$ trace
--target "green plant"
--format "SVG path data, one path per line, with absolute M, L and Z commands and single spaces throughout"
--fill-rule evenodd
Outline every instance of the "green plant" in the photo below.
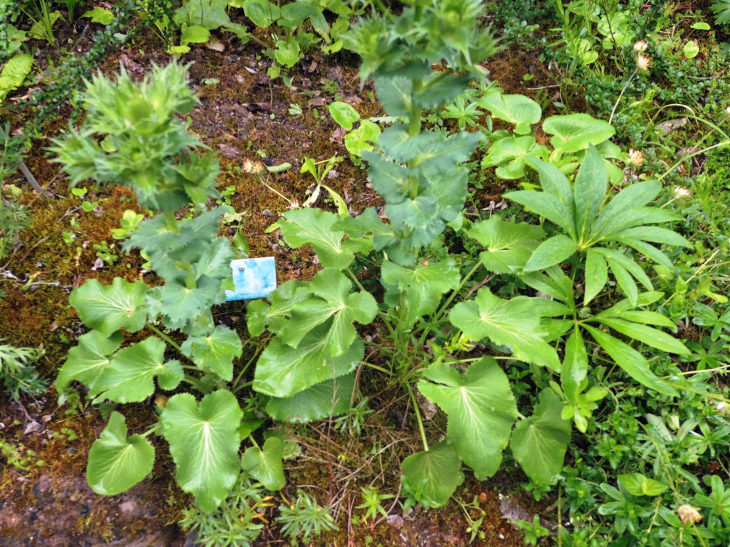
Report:
M 112 236 L 115 240 L 123 240 L 130 236 L 139 226 L 140 222 L 144 219 L 144 215 L 139 214 L 132 210 L 125 210 L 120 221 L 120 228 L 113 229 L 111 230 Z
M 364 522 L 369 521 L 373 522 L 379 513 L 383 518 L 387 518 L 387 513 L 381 502 L 394 497 L 393 495 L 385 494 L 381 494 L 378 488 L 373 486 L 361 488 L 362 493 L 363 503 L 355 507 L 358 509 L 365 509 Z
M 525 543 L 529 545 L 537 545 L 541 540 L 541 538 L 551 536 L 550 531 L 541 525 L 539 515 L 534 515 L 532 523 L 522 520 L 518 520 L 516 523 L 517 527 L 523 532 Z
M 715 0 L 710 6 L 711 11 L 714 13 L 716 25 L 726 25 L 730 24 L 730 3 L 726 0 Z
M 207 547 L 232 547 L 236 546 L 249 547 L 257 539 L 263 526 L 263 511 L 272 505 L 269 496 L 265 496 L 262 487 L 257 483 L 252 482 L 246 473 L 242 473 L 232 488 L 230 495 L 222 505 L 213 512 L 207 513 L 195 508 L 188 508 L 183 510 L 182 520 L 178 523 L 183 527 L 197 534 L 197 543 Z
M 48 388 L 48 382 L 38 377 L 35 364 L 44 355 L 44 351 L 40 349 L 24 348 L 19 348 L 3 343 L 0 347 L 0 379 L 4 386 L 4 392 L 10 394 L 13 401 L 18 401 L 21 392 L 32 396 L 38 396 L 46 392 Z
M 32 69 L 33 61 L 31 55 L 24 53 L 15 55 L 6 62 L 0 74 L 0 102 L 4 101 L 8 94 L 21 86 Z M 5 139 L 7 149 L 8 138 Z M 7 161 L 3 159 L 3 165 Z
M 326 531 L 338 529 L 331 515 L 331 510 L 329 506 L 319 506 L 315 498 L 303 492 L 290 506 L 284 505 L 279 506 L 280 514 L 275 520 L 282 525 L 281 530 L 296 546 L 299 536 L 305 541 L 308 541 Z
M 6 258 L 11 254 L 19 243 L 21 234 L 31 225 L 30 218 L 29 209 L 20 203 L 14 200 L 4 200 L 0 208 L 0 258 Z
M 223 282 L 230 277 L 231 243 L 225 238 L 216 238 L 222 207 L 205 212 L 200 205 L 216 193 L 214 187 L 218 162 L 194 153 L 200 143 L 189 136 L 175 115 L 189 112 L 196 101 L 184 81 L 185 68 L 172 63 L 164 68 L 156 67 L 151 75 L 135 85 L 123 70 L 116 83 L 97 75 L 88 86 L 83 99 L 88 114 L 81 131 L 70 129 L 69 134 L 55 141 L 54 149 L 75 183 L 84 178 L 125 183 L 136 190 L 139 204 L 162 213 L 140 223 L 123 247 L 142 249 L 166 284 L 153 288 L 140 281 L 132 283 L 118 277 L 108 287 L 93 279 L 73 291 L 70 301 L 83 321 L 93 330 L 79 338 L 79 345 L 72 349 L 56 381 L 56 388 L 62 395 L 73 380 L 85 383 L 94 401 L 109 400 L 120 403 L 140 401 L 154 393 L 156 377 L 162 389 L 173 390 L 184 380 L 205 396 L 199 402 L 189 392 L 170 397 L 158 424 L 143 435 L 128 436 L 123 414 L 113 412 L 106 428 L 89 453 L 88 482 L 97 493 L 109 495 L 127 490 L 151 471 L 155 451 L 145 436 L 162 428 L 176 464 L 178 480 L 183 490 L 194 493 L 200 509 L 211 511 L 221 504 L 240 474 L 238 424 L 243 416 L 235 396 L 224 387 L 233 379 L 233 359 L 241 355 L 242 345 L 236 333 L 213 322 L 210 306 L 223 300 Z M 268 480 L 269 462 L 259 462 L 249 449 L 242 464 L 269 488 L 284 486 Z M 157 334 L 119 350 L 124 338 L 119 328 L 135 333 L 146 327 Z M 187 340 L 180 345 L 154 325 L 159 321 L 166 328 L 185 333 Z M 190 203 L 198 204 L 192 217 L 177 221 L 174 210 Z M 166 342 L 190 365 L 165 359 Z M 268 458 L 278 439 L 268 439 L 262 454 Z M 104 148 L 91 138 L 94 134 L 104 138 Z
M 57 46 L 57 42 L 53 30 L 53 26 L 58 19 L 63 17 L 59 11 L 51 11 L 50 0 L 32 0 L 30 7 L 30 11 L 23 10 L 27 17 L 32 20 L 34 24 L 28 32 L 29 35 L 40 40 L 44 40 L 51 46 Z

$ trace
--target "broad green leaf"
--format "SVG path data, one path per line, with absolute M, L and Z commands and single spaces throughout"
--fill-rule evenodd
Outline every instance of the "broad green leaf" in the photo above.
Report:
M 339 101 L 335 101 L 328 106 L 328 110 L 335 121 L 346 130 L 352 130 L 354 122 L 357 122 L 360 118 L 359 113 L 349 104 Z
M 495 142 L 489 147 L 487 156 L 482 160 L 482 169 L 492 166 L 499 166 L 495 172 L 498 177 L 505 179 L 517 179 L 525 176 L 525 168 L 528 164 L 526 158 L 529 156 L 534 156 L 546 159 L 547 149 L 545 146 L 536 144 L 534 137 L 530 136 L 516 137 L 512 136 L 507 138 L 501 139 Z
M 142 280 L 131 283 L 118 277 L 113 280 L 112 285 L 104 285 L 95 279 L 88 280 L 80 287 L 75 288 L 72 292 L 68 302 L 77 309 L 80 318 L 86 326 L 98 330 L 105 336 L 110 336 L 121 328 L 131 332 L 139 331 L 146 325 L 147 315 L 145 308 L 145 294 L 149 288 Z
M 51 46 L 55 45 L 54 42 L 52 27 L 59 18 L 64 19 L 58 10 L 48 13 L 46 21 L 36 21 L 28 32 L 28 35 L 39 40 L 44 40 Z M 48 30 L 45 29 L 50 29 L 50 35 Z
M 95 493 L 102 495 L 116 495 L 128 490 L 146 477 L 152 470 L 155 457 L 155 451 L 151 443 L 145 438 L 139 435 L 127 436 L 127 429 L 124 416 L 116 411 L 111 414 L 108 424 L 98 439 L 94 442 L 89 452 L 87 468 L 87 479 L 90 486 Z
M 611 233 L 616 229 L 620 229 L 626 220 L 628 211 L 634 208 L 641 207 L 653 200 L 658 194 L 662 186 L 660 182 L 656 181 L 647 181 L 633 184 L 625 188 L 620 192 L 606 205 L 601 210 L 598 217 L 594 223 L 591 232 L 591 241 L 598 241 L 604 236 Z
M 587 306 L 589 302 L 599 294 L 605 285 L 608 279 L 608 268 L 605 260 L 602 255 L 597 252 L 593 249 L 588 249 L 585 270 L 585 283 L 584 306 Z
M 205 276 L 196 280 L 197 286 L 193 289 L 189 289 L 185 284 L 174 281 L 153 289 L 147 293 L 147 303 L 150 310 L 150 315 L 163 314 L 166 318 L 166 326 L 173 328 L 183 328 L 187 322 L 206 312 L 214 304 L 221 303 L 223 299 L 219 296 L 221 281 Z M 159 304 L 153 301 L 157 300 Z
M 331 320 L 309 331 L 295 349 L 285 344 L 277 337 L 271 341 L 258 360 L 254 378 L 253 389 L 261 393 L 275 397 L 287 398 L 318 383 L 347 374 L 355 368 L 364 356 L 364 345 L 357 337 L 346 353 L 338 357 L 332 357 L 327 344 Z
M 494 296 L 488 288 L 483 288 L 478 291 L 475 300 L 457 304 L 449 313 L 450 322 L 472 340 L 478 341 L 487 338 L 500 345 L 509 345 L 517 358 L 556 370 L 560 370 L 560 362 L 554 349 L 543 340 L 545 334 L 541 329 L 537 307 L 531 299 L 524 297 L 518 297 L 507 301 Z
M 604 163 L 595 148 L 591 145 L 575 179 L 574 194 L 576 221 L 576 235 L 580 241 L 586 241 L 606 194 L 608 181 Z
M 241 440 L 245 439 L 267 421 L 263 419 L 250 419 L 248 420 L 242 420 L 240 423 L 237 431 Z
M 639 292 L 636 284 L 631 276 L 625 268 L 620 262 L 616 261 L 614 257 L 603 255 L 606 259 L 618 285 L 627 297 L 633 306 L 637 306 Z M 597 253 L 600 249 L 596 249 Z
M 289 318 L 293 307 L 304 300 L 309 296 L 309 289 L 303 282 L 296 280 L 288 280 L 267 296 L 272 305 L 267 304 L 262 300 L 255 300 L 249 304 L 246 317 L 249 333 L 253 336 L 260 336 L 266 328 L 273 333 L 277 333 Z
M 608 237 L 606 239 L 622 242 L 628 239 L 634 239 L 656 243 L 662 243 L 670 245 L 692 248 L 692 245 L 682 236 L 671 230 L 659 227 L 651 226 L 643 226 L 641 227 L 627 229 L 614 236 Z
M 476 240 L 486 248 L 479 256 L 481 261 L 487 269 L 495 273 L 509 273 L 525 266 L 533 251 L 538 245 L 538 240 L 544 237 L 544 231 L 538 226 L 522 223 L 507 222 L 496 216 L 491 219 L 474 224 L 470 229 L 466 230 L 467 235 Z
M 630 256 L 613 249 L 603 248 L 597 248 L 596 251 L 607 259 L 610 265 L 613 262 L 618 264 L 626 270 L 641 283 L 647 290 L 651 291 L 653 290 L 653 286 L 649 278 L 643 270 Z
M 386 161 L 386 159 L 377 152 L 373 151 L 366 151 L 361 155 L 369 164 L 368 175 L 372 182 L 373 188 L 385 199 L 388 204 L 396 204 L 402 202 L 409 191 L 410 186 L 409 173 L 407 168 L 391 161 Z
M 549 220 L 560 227 L 568 233 L 572 235 L 575 229 L 574 224 L 574 214 L 561 202 L 559 198 L 546 192 L 526 191 L 517 191 L 503 194 L 503 198 L 514 201 L 530 209 L 537 214 Z
M 473 78 L 472 74 L 467 74 L 442 78 L 442 74 L 437 72 L 424 79 L 421 91 L 413 94 L 413 101 L 419 108 L 431 110 L 454 100 L 468 88 Z
M 691 353 L 681 342 L 670 335 L 651 327 L 644 325 L 633 323 L 616 318 L 604 318 L 596 318 L 599 322 L 629 337 L 637 340 L 668 353 L 673 353 L 681 355 L 688 355 Z
M 587 114 L 571 114 L 548 117 L 543 123 L 543 131 L 547 134 L 553 135 L 551 142 L 554 148 L 561 149 L 567 155 L 587 148 L 591 144 L 596 145 L 612 137 L 615 133 L 613 126 L 607 122 L 596 119 Z
M 280 40 L 275 43 L 277 47 L 274 51 L 274 53 L 276 60 L 280 65 L 290 68 L 296 64 L 300 58 L 300 47 L 299 43 L 295 37 L 291 36 L 284 40 Z
M 557 235 L 541 243 L 533 253 L 525 266 L 525 271 L 532 271 L 541 270 L 553 266 L 562 262 L 574 254 L 580 247 L 571 239 L 564 235 Z
M 267 28 L 282 15 L 278 6 L 266 0 L 244 0 L 240 6 L 235 7 L 243 7 L 245 15 L 259 28 Z M 241 0 L 235 0 L 238 2 Z
M 138 402 L 142 401 L 153 394 L 155 390 L 154 378 L 159 375 L 164 375 L 169 386 L 177 377 L 180 381 L 183 375 L 181 364 L 177 361 L 164 362 L 164 354 L 166 347 L 163 341 L 155 337 L 149 337 L 142 341 L 120 350 L 111 358 L 111 362 L 89 393 L 93 397 L 99 396 L 119 403 Z
M 535 407 L 532 416 L 522 420 L 515 426 L 510 445 L 515 458 L 520 464 L 527 475 L 534 481 L 544 484 L 554 484 L 562 468 L 565 455 L 571 436 L 571 421 L 562 419 L 561 414 L 563 406 L 558 396 L 547 387 L 540 394 L 538 403 Z
M 229 240 L 224 237 L 219 237 L 214 239 L 207 247 L 200 258 L 194 266 L 197 280 L 204 275 L 216 279 L 225 279 L 231 277 L 231 270 L 230 263 L 233 258 L 233 252 Z
M 32 55 L 23 53 L 24 54 L 17 54 L 10 58 L 5 64 L 0 75 L 0 103 L 4 100 L 7 95 L 22 85 L 26 77 L 30 73 L 33 63 Z
M 182 28 L 183 22 L 191 26 L 195 25 L 200 26 L 208 30 L 214 30 L 221 27 L 234 32 L 245 43 L 248 38 L 248 32 L 245 26 L 239 25 L 231 22 L 226 10 L 228 4 L 227 0 L 195 0 L 197 1 L 185 2 L 175 11 L 174 19 L 174 23 Z M 274 5 L 273 9 L 278 9 Z
M 694 40 L 688 40 L 683 47 L 683 51 L 685 55 L 688 59 L 692 59 L 698 55 L 700 50 Z
M 354 258 L 354 252 L 367 251 L 367 246 L 362 240 L 344 239 L 345 231 L 333 230 L 333 224 L 339 220 L 338 215 L 317 209 L 309 208 L 305 209 L 293 210 L 284 214 L 285 220 L 279 220 L 281 232 L 288 244 L 295 249 L 308 244 L 312 246 L 324 268 L 333 267 L 341 270 L 347 268 Z
M 375 78 L 376 93 L 379 101 L 390 116 L 409 116 L 413 107 L 412 100 L 412 79 L 402 76 L 394 76 L 396 77 L 379 78 Z
M 263 450 L 257 446 L 248 448 L 242 457 L 241 462 L 243 468 L 253 477 L 259 481 L 267 490 L 276 491 L 282 489 L 286 484 L 286 480 L 284 475 L 282 459 L 282 440 L 276 437 L 270 437 L 264 442 Z
M 524 135 L 530 133 L 530 125 L 538 123 L 542 115 L 542 111 L 538 103 L 529 98 L 522 95 L 503 95 L 500 93 L 495 92 L 484 95 L 476 104 L 490 111 L 494 117 L 515 125 L 515 133 Z
M 463 475 L 460 470 L 461 466 L 461 461 L 455 448 L 449 445 L 445 440 L 430 447 L 428 451 L 419 452 L 407 457 L 402 463 L 404 488 L 426 509 L 440 507 L 446 504 L 456 489 L 463 481 Z
M 241 342 L 237 334 L 229 328 L 219 325 L 208 334 L 204 336 L 191 336 L 181 346 L 182 351 L 186 356 L 190 357 L 197 366 L 217 373 L 226 381 L 231 382 L 233 370 L 233 359 L 241 356 L 242 350 Z
M 99 23 L 105 25 L 110 25 L 114 18 L 114 14 L 111 10 L 100 7 L 95 7 L 94 9 L 84 12 L 81 16 L 82 18 L 86 17 L 90 18 L 92 23 Z
M 554 165 L 531 157 L 528 160 L 531 166 L 538 171 L 540 182 L 545 194 L 551 195 L 557 198 L 560 202 L 563 208 L 560 214 L 566 214 L 565 223 L 568 227 L 566 230 L 573 240 L 577 240 L 576 224 L 575 219 L 575 207 L 574 190 L 570 182 L 560 169 Z
M 301 2 L 294 2 L 281 7 L 281 17 L 278 22 L 278 26 L 291 27 L 295 27 L 301 25 L 307 18 L 318 15 L 320 13 L 320 9 L 315 6 Z
M 397 285 L 399 290 L 405 292 L 405 303 L 407 307 L 407 312 L 403 322 L 407 328 L 413 326 L 419 318 L 435 312 L 442 297 L 447 291 L 457 289 L 460 279 L 460 272 L 451 258 L 440 262 L 426 266 L 418 265 L 412 269 L 396 265 L 389 261 L 384 261 L 382 267 L 383 283 L 391 285 Z
M 641 474 L 637 473 L 631 473 L 629 474 L 619 474 L 617 478 L 628 492 L 635 496 L 658 496 L 664 493 L 669 487 L 655 480 L 648 478 Z
M 18 29 L 11 24 L 7 23 L 4 31 L 0 31 L 0 40 L 3 45 L 6 57 L 15 54 L 22 46 L 22 42 L 28 41 L 27 32 Z M 2 100 L 2 95 L 0 90 L 0 100 Z
M 119 332 L 114 332 L 110 337 L 106 337 L 99 331 L 94 330 L 79 337 L 77 346 L 69 350 L 68 357 L 58 374 L 55 384 L 56 390 L 61 394 L 73 380 L 81 382 L 90 390 L 95 389 L 99 381 L 111 363 L 111 356 L 120 346 L 124 340 L 123 335 Z
M 638 382 L 647 387 L 666 395 L 677 397 L 678 393 L 673 387 L 660 379 L 650 370 L 649 364 L 645 358 L 638 352 L 624 343 L 596 328 L 584 325 L 585 328 L 613 360 L 620 367 L 631 377 Z
M 517 408 L 507 377 L 495 360 L 490 357 L 485 357 L 470 366 L 462 376 L 448 365 L 443 363 L 427 368 L 422 375 L 431 382 L 421 379 L 418 384 L 419 391 L 427 398 L 438 405 L 448 416 L 447 438 L 456 449 L 461 459 L 475 471 L 486 478 L 495 474 L 501 462 L 503 449 L 507 446 L 513 424 L 517 416 Z
M 326 321 L 331 320 L 331 325 L 326 337 L 325 348 L 333 356 L 343 355 L 351 345 L 357 335 L 353 322 L 366 325 L 373 321 L 377 313 L 377 301 L 368 293 L 363 291 L 350 294 L 352 282 L 339 271 L 333 268 L 325 268 L 315 275 L 309 285 L 310 297 L 292 307 L 291 319 L 281 330 L 277 338 L 284 343 L 296 348 L 308 332 Z
M 210 39 L 210 31 L 203 27 L 196 25 L 188 26 L 184 25 L 181 32 L 181 44 L 185 45 L 189 43 L 207 43 Z
M 198 403 L 192 394 L 178 394 L 170 398 L 161 418 L 164 427 L 163 434 L 170 446 L 170 452 L 177 466 L 176 475 L 178 483 L 185 492 L 193 493 L 200 509 L 206 512 L 214 511 L 227 496 L 230 489 L 240 474 L 240 461 L 238 455 L 240 440 L 237 430 L 242 417 L 242 412 L 234 395 L 228 391 L 217 391 L 207 395 Z
M 561 384 L 567 398 L 574 407 L 578 405 L 578 396 L 582 390 L 582 385 L 587 375 L 588 367 L 588 359 L 586 347 L 579 328 L 576 326 L 565 344 L 565 353 L 561 373 Z
M 346 374 L 346 375 L 317 384 L 288 398 L 271 397 L 266 407 L 266 412 L 275 420 L 297 423 L 304 423 L 316 420 L 320 420 L 346 413 L 349 409 L 354 383 L 354 374 Z

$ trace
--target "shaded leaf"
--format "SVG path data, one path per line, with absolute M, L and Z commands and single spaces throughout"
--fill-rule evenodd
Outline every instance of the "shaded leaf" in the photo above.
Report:
M 470 229 L 466 230 L 467 235 L 476 240 L 487 249 L 479 255 L 481 261 L 487 269 L 495 273 L 508 273 L 525 266 L 534 249 L 538 246 L 538 240 L 545 236 L 544 232 L 541 227 L 523 223 L 507 222 L 496 216 L 491 219 L 474 224 Z
M 404 489 L 412 495 L 425 509 L 440 507 L 446 504 L 458 486 L 463 480 L 463 475 L 460 470 L 461 466 L 461 461 L 456 450 L 444 440 L 434 445 L 427 451 L 419 452 L 407 457 L 402 463 Z
M 88 280 L 85 284 L 73 290 L 68 302 L 78 311 L 80 319 L 89 327 L 98 330 L 105 336 L 110 336 L 121 328 L 125 328 L 128 332 L 135 332 L 141 330 L 146 325 L 145 294 L 149 288 L 142 280 L 131 283 L 119 277 L 113 279 L 112 285 L 104 285 L 95 279 Z
M 273 419 L 295 423 L 304 423 L 312 421 L 325 419 L 331 416 L 337 416 L 348 412 L 354 385 L 354 374 L 346 374 L 346 375 L 317 384 L 288 398 L 271 397 L 266 406 L 266 411 Z
M 257 446 L 248 448 L 242 457 L 241 462 L 243 469 L 249 472 L 251 476 L 258 480 L 267 489 L 273 491 L 282 489 L 286 484 L 286 480 L 284 475 L 282 459 L 282 440 L 276 437 L 270 437 L 264 443 L 263 450 Z

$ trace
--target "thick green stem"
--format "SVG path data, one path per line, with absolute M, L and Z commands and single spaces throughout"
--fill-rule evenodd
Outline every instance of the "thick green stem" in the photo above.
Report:
M 414 409 L 417 419 L 425 451 L 429 451 L 429 448 L 420 412 L 416 397 L 410 384 L 405 384 L 408 390 L 411 397 Z
M 177 221 L 174 211 L 165 211 L 163 214 L 165 219 L 166 227 L 171 231 L 178 234 L 180 230 Z
M 180 346 L 170 338 L 166 335 L 159 329 L 151 324 L 146 325 L 160 337 L 174 348 L 179 352 L 184 355 Z

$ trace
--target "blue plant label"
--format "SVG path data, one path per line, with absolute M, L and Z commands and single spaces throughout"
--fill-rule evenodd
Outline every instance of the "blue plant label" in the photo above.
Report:
M 233 272 L 233 280 L 236 290 L 234 291 L 226 290 L 226 301 L 246 300 L 264 298 L 277 288 L 276 282 L 275 261 L 274 257 L 258 258 L 232 260 L 230 264 Z

